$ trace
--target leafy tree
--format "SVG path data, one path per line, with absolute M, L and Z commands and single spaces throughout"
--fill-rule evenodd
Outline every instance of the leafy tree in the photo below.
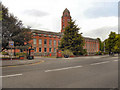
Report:
M 109 38 L 105 40 L 105 47 L 107 52 L 109 52 L 109 54 L 116 52 L 115 47 L 117 41 L 116 34 L 115 32 L 111 32 L 109 35 Z
M 63 55 L 68 55 L 69 56 L 73 55 L 72 51 L 67 49 L 63 51 L 62 52 Z
M 105 45 L 105 51 L 108 52 L 109 52 L 109 48 L 108 45 L 109 47 L 108 40 L 107 38 L 105 41 L 104 39 Z
M 78 34 L 78 32 L 80 28 L 79 29 L 77 25 L 75 25 L 75 21 L 71 20 L 69 23 L 69 24 L 65 29 L 64 34 L 61 40 L 61 42 L 59 48 L 63 51 L 67 49 L 71 50 L 72 51 L 74 55 L 83 55 L 85 51 L 83 48 L 84 42 L 84 40 L 81 34 Z
M 0 49 L 1 51 L 2 43 L 2 6 L 0 2 Z
M 3 47 L 2 51 L 3 50 L 8 48 L 8 43 L 10 40 L 14 41 L 14 45 L 17 46 L 24 46 L 25 41 L 27 44 L 28 44 L 32 37 L 31 38 L 31 33 L 29 32 L 31 32 L 29 28 L 24 28 L 22 22 L 23 21 L 18 20 L 18 18 L 14 16 L 14 15 L 9 13 L 8 11 L 8 7 L 7 9 L 4 5 L 1 4 L 2 10 L 2 49 Z
M 2 21 L 2 6 L 0 2 L 0 21 Z
M 120 34 L 116 34 L 116 40 L 114 48 L 115 52 L 119 54 L 120 52 Z
M 97 38 L 99 42 L 100 51 L 102 51 L 103 53 L 104 49 L 104 42 L 102 42 L 100 38 Z

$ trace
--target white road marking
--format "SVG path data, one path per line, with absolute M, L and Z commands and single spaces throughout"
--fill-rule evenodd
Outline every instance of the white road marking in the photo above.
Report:
M 56 71 L 65 70 L 70 69 L 84 67 L 82 66 L 76 66 L 72 67 L 69 67 L 57 69 L 47 70 L 45 70 L 45 72 L 49 72 Z
M 61 58 L 64 59 L 75 59 L 73 58 Z
M 117 61 L 119 60 L 115 60 L 113 61 Z
M 5 77 L 11 77 L 23 75 L 24 74 L 12 74 L 14 75 L 10 75 L 0 76 L 0 78 Z
M 94 63 L 89 65 L 96 65 L 106 63 L 110 62 L 111 61 L 104 61 L 106 62 Z

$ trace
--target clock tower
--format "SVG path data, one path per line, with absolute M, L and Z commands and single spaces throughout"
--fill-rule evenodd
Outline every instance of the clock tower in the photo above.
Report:
M 70 22 L 71 18 L 69 10 L 66 8 L 63 13 L 61 20 L 61 33 L 63 33 L 65 29 L 65 27 L 69 26 L 68 25 L 68 22 Z

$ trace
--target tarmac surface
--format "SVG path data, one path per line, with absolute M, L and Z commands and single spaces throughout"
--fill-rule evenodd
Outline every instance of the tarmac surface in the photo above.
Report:
M 37 57 L 36 56 L 34 60 L 21 60 L 3 61 L 4 67 L 2 67 L 2 75 L 0 76 L 2 79 L 2 87 L 5 88 L 117 88 L 118 86 L 118 57 L 113 57 L 109 56 L 105 55 L 107 56 L 89 56 L 83 57 L 65 58 L 53 58 Z M 12 66 L 5 66 L 6 65 L 14 65 Z M 19 65 L 16 65 L 16 61 L 17 63 Z M 12 62 L 11 63 L 11 64 L 8 63 Z M 99 89 L 102 90 L 104 89 Z
M 21 65 L 26 65 L 40 63 L 44 62 L 45 59 L 46 61 L 46 56 L 45 58 L 43 57 L 36 56 L 35 59 L 30 60 L 26 59 L 22 60 L 0 60 L 0 67 L 14 66 Z M 87 58 L 98 58 L 105 57 L 109 57 L 109 55 L 101 55 L 103 56 L 99 55 L 101 56 L 88 56 L 74 57 L 75 58 L 82 58 L 80 59 Z M 68 59 L 72 59 L 70 58 L 65 58 Z M 115 57 L 117 56 L 119 55 L 115 55 Z M 53 59 L 55 59 L 54 57 Z M 62 59 L 64 59 L 63 57 Z M 52 58 L 51 57 L 51 59 L 52 59 Z M 56 59 L 57 59 L 57 58 L 56 57 Z

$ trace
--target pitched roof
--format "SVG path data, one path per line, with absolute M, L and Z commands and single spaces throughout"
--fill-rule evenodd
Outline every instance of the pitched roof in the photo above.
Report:
M 55 35 L 61 35 L 61 33 L 59 32 L 53 32 L 49 31 L 39 30 L 32 29 L 31 32 L 34 33 L 46 34 Z

